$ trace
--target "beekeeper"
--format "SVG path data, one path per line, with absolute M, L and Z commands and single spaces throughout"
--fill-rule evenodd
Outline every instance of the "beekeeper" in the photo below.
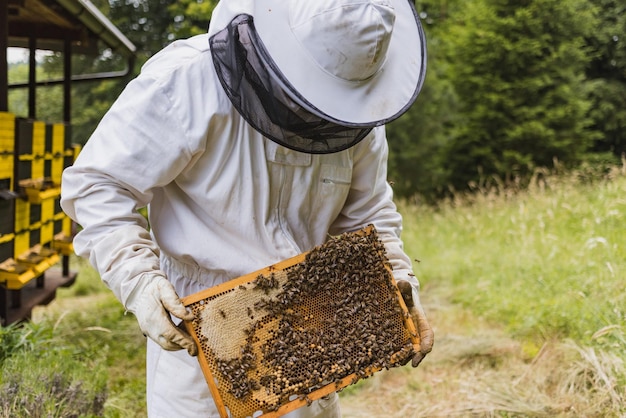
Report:
M 388 148 L 383 125 L 404 113 L 416 99 L 424 79 L 426 55 L 422 29 L 411 1 L 405 0 L 221 0 L 213 12 L 207 34 L 174 42 L 147 61 L 138 77 L 130 82 L 100 123 L 73 166 L 64 171 L 61 206 L 82 228 L 73 241 L 76 252 L 89 260 L 125 308 L 134 314 L 147 337 L 147 404 L 149 417 L 210 417 L 218 415 L 196 357 L 197 349 L 192 338 L 174 325 L 190 316 L 178 299 L 309 250 L 334 235 L 373 224 L 385 244 L 395 277 L 405 291 L 422 339 L 422 349 L 412 361 L 415 367 L 431 349 L 434 338 L 417 297 L 418 284 L 400 239 L 402 219 L 392 200 L 392 191 L 386 180 Z M 295 417 L 340 416 L 336 394 L 290 413 Z M 138 209 L 148 206 L 150 229 Z

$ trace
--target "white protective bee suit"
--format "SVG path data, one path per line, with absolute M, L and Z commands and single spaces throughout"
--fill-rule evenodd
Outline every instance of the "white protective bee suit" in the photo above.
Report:
M 62 185 L 62 208 L 83 228 L 74 239 L 76 254 L 88 258 L 118 299 L 144 323 L 149 324 L 154 314 L 140 312 L 145 285 L 166 277 L 180 298 L 307 251 L 334 235 L 373 224 L 385 244 L 396 279 L 410 282 L 418 289 L 400 238 L 402 220 L 392 200 L 392 191 L 386 179 L 388 151 L 384 127 L 374 127 L 364 138 L 349 148 L 333 153 L 304 153 L 281 145 L 261 134 L 235 109 L 217 75 L 209 45 L 210 33 L 172 43 L 145 64 L 139 76 L 130 82 L 96 129 L 73 166 L 65 170 Z M 147 331 L 147 401 L 149 417 L 218 417 L 198 361 L 184 350 L 168 351 L 153 341 L 153 335 Z M 298 417 L 340 417 L 337 395 L 290 413 Z M 150 230 L 146 221 L 136 210 L 148 205 Z

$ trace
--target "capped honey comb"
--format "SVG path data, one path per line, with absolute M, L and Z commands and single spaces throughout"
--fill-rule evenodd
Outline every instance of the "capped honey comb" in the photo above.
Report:
M 375 228 L 370 225 L 365 229 L 331 238 L 325 243 L 308 252 L 222 284 L 183 298 L 183 302 L 196 316 L 185 325 L 199 346 L 199 361 L 211 392 L 221 416 L 238 418 L 279 416 L 345 387 L 380 370 L 405 364 L 419 347 L 419 338 L 395 283 L 383 244 L 378 238 Z

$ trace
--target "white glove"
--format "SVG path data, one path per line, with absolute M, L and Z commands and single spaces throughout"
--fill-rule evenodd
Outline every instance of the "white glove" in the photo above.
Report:
M 194 356 L 198 355 L 198 349 L 192 337 L 182 329 L 176 326 L 171 319 L 170 314 L 184 320 L 192 320 L 194 316 L 182 303 L 173 286 L 166 278 L 158 274 L 144 274 L 126 300 L 126 309 L 135 315 L 143 333 L 161 346 L 164 350 L 173 351 L 186 349 L 190 355 Z
M 405 303 L 414 323 L 420 339 L 420 351 L 413 356 L 412 363 L 412 367 L 417 367 L 427 354 L 431 352 L 434 341 L 434 334 L 421 305 L 417 288 L 409 282 L 405 280 L 398 280 L 397 285 L 403 297 Z

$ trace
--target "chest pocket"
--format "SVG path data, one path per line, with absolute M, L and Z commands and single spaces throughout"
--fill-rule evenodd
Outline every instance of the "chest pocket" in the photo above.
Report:
M 310 222 L 320 222 L 324 217 L 324 222 L 329 222 L 328 226 L 325 223 L 322 227 L 329 228 L 331 223 L 339 216 L 346 202 L 351 188 L 352 180 L 352 168 L 348 165 L 340 165 L 347 163 L 344 161 L 332 161 L 340 155 L 334 155 L 330 163 L 326 161 L 320 164 L 319 170 L 316 174 L 316 183 L 313 187 L 314 192 L 314 196 L 311 202 L 311 215 Z
M 272 208 L 275 208 L 282 226 L 291 228 L 294 238 L 303 249 L 324 241 L 330 226 L 340 213 L 344 206 L 350 192 L 352 176 L 352 152 L 347 150 L 331 154 L 308 154 L 291 151 L 270 143 L 266 145 L 266 155 L 272 175 Z M 304 242 L 308 236 L 316 238 L 311 242 Z
M 351 183 L 352 168 L 328 164 L 321 164 L 320 177 L 319 194 L 322 196 L 331 196 L 338 192 L 340 192 L 345 189 L 345 191 L 349 190 Z
M 310 166 L 312 161 L 312 155 L 294 151 L 284 147 L 280 146 L 272 141 L 264 138 L 265 142 L 265 147 L 266 159 L 270 162 L 290 166 Z

